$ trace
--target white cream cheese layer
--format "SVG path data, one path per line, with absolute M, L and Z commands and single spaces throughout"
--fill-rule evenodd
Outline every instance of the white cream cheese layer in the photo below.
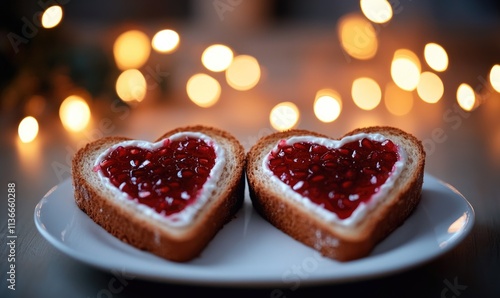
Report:
M 211 138 L 203 133 L 195 132 L 180 132 L 172 135 L 168 138 L 172 141 L 178 140 L 182 138 L 189 137 L 203 140 L 206 144 L 210 145 L 214 148 L 216 156 L 215 163 L 205 183 L 200 191 L 198 198 L 191 204 L 181 211 L 177 213 L 168 216 L 160 214 L 150 207 L 146 205 L 138 203 L 126 193 L 122 191 L 111 183 L 109 178 L 104 176 L 101 170 L 97 171 L 98 175 L 106 187 L 114 193 L 116 199 L 135 208 L 144 215 L 165 223 L 169 225 L 179 227 L 189 225 L 200 210 L 210 198 L 212 192 L 216 189 L 218 181 L 222 173 L 226 161 L 224 149 L 220 146 Z M 126 147 L 135 146 L 150 150 L 153 150 L 162 147 L 165 139 L 154 143 L 137 140 L 131 140 L 118 143 L 107 149 L 99 155 L 95 162 L 94 167 L 98 167 L 102 160 L 112 151 L 121 146 Z
M 332 222 L 346 226 L 354 226 L 365 217 L 367 213 L 375 207 L 387 194 L 392 187 L 402 171 L 405 165 L 407 156 L 403 148 L 397 144 L 399 159 L 393 166 L 392 173 L 388 178 L 385 183 L 381 185 L 378 191 L 367 201 L 359 204 L 350 217 L 343 219 L 338 218 L 336 214 L 314 203 L 308 198 L 294 191 L 292 187 L 281 181 L 269 168 L 269 159 L 271 152 L 276 152 L 278 149 L 279 142 L 264 159 L 262 164 L 265 174 L 280 188 L 279 190 L 286 198 L 290 198 L 301 204 L 306 208 L 313 212 L 323 219 L 328 222 Z M 295 136 L 285 140 L 287 145 L 291 145 L 295 143 L 305 142 L 317 144 L 333 149 L 341 147 L 345 144 L 366 138 L 373 141 L 383 142 L 388 138 L 380 134 L 372 134 L 363 133 L 345 137 L 340 140 L 335 140 L 310 136 Z

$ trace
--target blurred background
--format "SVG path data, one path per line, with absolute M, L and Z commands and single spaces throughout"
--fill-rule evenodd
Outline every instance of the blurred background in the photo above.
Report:
M 164 1 L 156 0 L 134 1 L 85 1 L 3 1 L 0 16 L 2 40 L 0 50 L 0 108 L 2 129 L 19 125 L 27 116 L 43 130 L 46 122 L 59 117 L 63 127 L 73 135 L 98 127 L 101 119 L 110 119 L 113 125 L 123 122 L 131 123 L 135 111 L 153 106 L 194 113 L 180 116 L 178 112 L 166 126 L 171 127 L 188 122 L 214 123 L 213 115 L 223 115 L 227 121 L 213 124 L 248 127 L 255 135 L 261 129 L 278 130 L 299 127 L 323 130 L 340 126 L 339 132 L 365 124 L 397 124 L 416 130 L 410 120 L 419 121 L 420 117 L 410 117 L 424 112 L 430 118 L 434 110 L 439 118 L 443 113 L 442 102 L 452 106 L 458 104 L 463 111 L 470 112 L 480 106 L 485 96 L 498 89 L 500 54 L 500 4 L 492 0 L 470 1 L 377 1 L 354 1 L 216 0 Z M 25 134 L 36 135 L 28 123 Z

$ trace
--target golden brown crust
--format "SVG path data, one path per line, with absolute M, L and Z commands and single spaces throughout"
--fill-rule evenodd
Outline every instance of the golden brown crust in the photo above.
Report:
M 420 141 L 413 136 L 401 130 L 390 127 L 368 127 L 354 130 L 344 136 L 365 132 L 370 133 L 381 133 L 389 137 L 398 139 L 398 143 L 402 143 L 406 150 L 413 149 L 412 154 L 408 159 L 413 169 L 405 169 L 399 179 L 395 182 L 400 184 L 387 196 L 392 198 L 386 200 L 371 212 L 362 222 L 355 226 L 347 228 L 327 223 L 316 216 L 292 200 L 286 198 L 280 193 L 272 189 L 273 185 L 267 183 L 267 179 L 262 180 L 262 160 L 279 140 L 288 138 L 292 136 L 303 135 L 322 137 L 326 136 L 315 132 L 303 130 L 295 130 L 274 133 L 259 140 L 247 153 L 247 176 L 250 195 L 253 204 L 258 213 L 276 227 L 297 240 L 319 251 L 325 256 L 342 261 L 352 260 L 368 255 L 378 243 L 403 223 L 419 203 L 423 181 L 425 154 Z M 401 176 L 407 176 L 411 178 L 403 182 Z
M 105 191 L 93 182 L 97 181 L 95 173 L 90 165 L 102 151 L 117 143 L 129 139 L 120 137 L 107 137 L 88 144 L 76 153 L 72 163 L 73 184 L 76 204 L 93 220 L 107 231 L 119 239 L 140 249 L 145 250 L 169 260 L 183 262 L 196 258 L 222 227 L 233 218 L 238 209 L 242 206 L 244 194 L 244 175 L 245 155 L 244 150 L 240 143 L 227 132 L 215 128 L 203 126 L 189 126 L 175 129 L 163 135 L 158 141 L 180 131 L 195 131 L 205 133 L 219 142 L 223 142 L 227 153 L 231 155 L 231 162 L 226 163 L 223 173 L 225 182 L 220 184 L 218 196 L 211 198 L 189 226 L 177 228 L 164 226 L 148 217 L 137 215 L 134 209 L 129 208 L 109 197 Z

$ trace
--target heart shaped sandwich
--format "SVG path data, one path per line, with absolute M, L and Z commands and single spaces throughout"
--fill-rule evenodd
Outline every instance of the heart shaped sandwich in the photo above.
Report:
M 394 127 L 370 127 L 355 130 L 336 140 L 315 132 L 300 130 L 294 130 L 275 133 L 262 138 L 247 153 L 247 176 L 251 199 L 256 210 L 273 225 L 295 239 L 333 259 L 345 261 L 361 258 L 369 254 L 377 244 L 405 221 L 419 203 L 422 189 L 424 171 L 425 155 L 421 142 L 412 135 Z
M 190 260 L 197 257 L 222 227 L 231 220 L 242 204 L 244 195 L 244 176 L 245 154 L 242 145 L 227 132 L 214 128 L 202 126 L 191 126 L 176 129 L 166 133 L 154 143 L 119 137 L 107 137 L 91 142 L 77 152 L 73 159 L 72 172 L 76 204 L 94 221 L 110 233 L 125 242 L 169 260 L 181 262 Z

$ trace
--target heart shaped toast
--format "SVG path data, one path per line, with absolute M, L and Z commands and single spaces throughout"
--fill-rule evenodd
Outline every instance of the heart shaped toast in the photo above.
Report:
M 225 131 L 205 126 L 192 126 L 173 130 L 165 134 L 154 143 L 117 137 L 103 138 L 90 143 L 78 151 L 73 159 L 72 172 L 76 204 L 94 221 L 116 237 L 140 249 L 145 250 L 169 260 L 181 262 L 190 260 L 198 256 L 220 229 L 231 220 L 242 204 L 244 195 L 244 172 L 245 160 L 244 149 L 236 139 Z
M 251 199 L 256 210 L 273 225 L 295 239 L 317 250 L 327 257 L 341 261 L 353 260 L 368 255 L 378 243 L 404 222 L 419 203 L 422 189 L 425 159 L 425 154 L 421 142 L 412 135 L 394 127 L 371 127 L 354 130 L 338 140 L 310 131 L 296 130 L 274 133 L 259 140 L 247 154 L 247 176 Z

